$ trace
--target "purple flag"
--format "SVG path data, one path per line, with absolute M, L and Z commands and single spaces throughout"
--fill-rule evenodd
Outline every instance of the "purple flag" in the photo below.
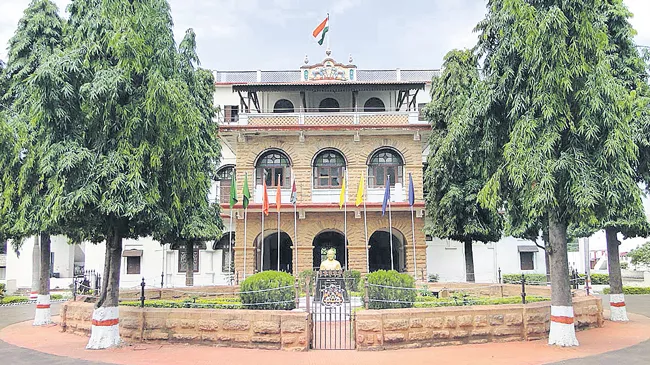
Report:
M 409 172 L 409 205 L 412 206 L 414 205 L 415 198 L 413 181 L 411 172 L 410 174 Z
M 390 182 L 388 177 L 387 176 L 385 186 L 385 190 L 382 208 L 382 216 L 384 216 L 386 211 L 387 206 L 390 200 Z

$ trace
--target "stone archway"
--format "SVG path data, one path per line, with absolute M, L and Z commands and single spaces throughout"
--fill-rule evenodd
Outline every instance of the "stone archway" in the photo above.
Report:
M 345 259 L 345 235 L 340 231 L 333 229 L 328 229 L 322 231 L 315 236 L 312 244 L 313 248 L 313 266 L 314 270 L 318 270 L 322 261 L 324 258 L 328 249 L 333 248 L 336 250 L 336 260 L 341 263 L 342 268 L 346 268 Z
M 398 230 L 392 227 L 393 249 L 393 265 L 391 268 L 390 239 L 389 228 L 376 230 L 369 238 L 369 266 L 370 272 L 381 270 L 395 270 L 402 273 L 406 269 L 405 260 L 405 247 L 406 241 L 405 236 Z
M 255 240 L 255 249 L 256 253 L 255 258 L 255 267 L 257 272 L 272 270 L 282 271 L 290 273 L 293 273 L 293 243 L 290 235 L 283 231 L 280 231 L 280 248 L 279 252 L 280 256 L 280 267 L 278 268 L 278 230 L 266 230 L 264 233 L 264 241 L 263 239 L 264 251 L 260 241 L 260 235 L 258 235 Z M 264 252 L 264 257 L 262 257 L 262 250 Z

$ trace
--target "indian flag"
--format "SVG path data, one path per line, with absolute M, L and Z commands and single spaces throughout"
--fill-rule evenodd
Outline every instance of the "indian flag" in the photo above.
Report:
M 329 24 L 329 13 L 326 18 L 314 29 L 313 33 L 313 37 L 319 39 L 318 41 L 319 45 L 322 45 L 325 38 L 325 36 L 329 29 L 328 22 Z

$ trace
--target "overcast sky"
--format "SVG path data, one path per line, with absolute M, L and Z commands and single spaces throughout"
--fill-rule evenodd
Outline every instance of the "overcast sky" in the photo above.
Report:
M 384 68 L 439 68 L 445 53 L 454 48 L 472 47 L 476 41 L 476 34 L 471 31 L 485 13 L 485 1 L 477 0 L 326 0 L 322 1 L 294 0 L 169 0 L 175 24 L 174 30 L 178 42 L 188 27 L 194 28 L 197 34 L 198 50 L 203 67 L 220 70 L 295 69 L 302 65 L 305 55 L 309 56 L 310 64 L 319 61 L 324 57 L 325 46 L 319 46 L 311 35 L 312 31 L 325 16 L 330 12 L 330 45 L 335 59 L 346 63 L 350 54 L 360 69 Z M 0 0 L 0 59 L 6 60 L 6 45 L 30 0 Z M 650 0 L 624 0 L 635 16 L 631 21 L 638 32 L 636 43 L 650 45 Z M 55 0 L 63 15 L 70 0 Z

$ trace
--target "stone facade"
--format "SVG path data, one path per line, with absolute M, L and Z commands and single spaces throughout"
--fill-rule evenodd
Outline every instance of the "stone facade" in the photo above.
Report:
M 481 343 L 532 340 L 547 338 L 550 325 L 550 301 L 520 305 L 473 306 L 467 307 L 446 307 L 419 309 L 368 310 L 358 312 L 356 322 L 356 344 L 358 350 L 378 350 Z M 574 297 L 575 323 L 577 330 L 592 327 L 601 327 L 603 323 L 602 307 L 600 297 Z
M 349 269 L 366 272 L 366 248 L 363 213 L 363 206 L 356 207 L 354 203 L 360 178 L 367 175 L 367 161 L 375 150 L 388 146 L 399 152 L 404 160 L 402 202 L 393 203 L 392 224 L 394 231 L 404 236 L 405 272 L 414 272 L 411 214 L 408 204 L 408 173 L 413 174 L 415 197 L 415 253 L 419 280 L 426 272 L 426 245 L 424 232 L 423 195 L 422 141 L 414 141 L 413 135 L 375 136 L 361 136 L 357 142 L 352 133 L 341 136 L 307 136 L 301 141 L 295 136 L 245 136 L 245 141 L 237 143 L 235 152 L 237 160 L 237 181 L 242 183 L 247 172 L 251 191 L 254 191 L 255 162 L 260 155 L 271 148 L 284 151 L 291 161 L 291 173 L 296 182 L 298 219 L 297 240 L 294 236 L 293 206 L 284 200 L 281 215 L 280 229 L 290 235 L 292 241 L 297 241 L 297 264 L 293 264 L 294 274 L 312 269 L 314 238 L 323 231 L 344 232 L 344 211 L 338 207 L 338 191 L 332 203 L 313 203 L 312 191 L 312 161 L 319 151 L 330 149 L 338 150 L 346 158 L 348 178 L 346 183 L 348 192 L 347 234 L 349 254 Z M 260 204 L 249 206 L 246 239 L 246 274 L 250 275 L 255 265 L 254 246 L 261 229 Z M 235 271 L 242 274 L 244 263 L 244 211 L 240 205 L 235 207 L 233 227 L 237 238 L 235 250 Z M 388 216 L 381 216 L 381 202 L 367 203 L 368 238 L 377 230 L 388 229 Z M 265 219 L 265 229 L 271 233 L 277 231 L 277 216 L 274 199 L 270 198 L 269 214 Z M 276 188 L 269 188 L 269 194 L 274 194 Z M 291 189 L 286 187 L 284 194 Z
M 176 309 L 120 307 L 120 337 L 135 341 L 166 341 L 208 344 L 219 346 L 264 349 L 295 351 L 306 351 L 309 346 L 308 313 L 278 311 L 232 310 Z M 61 321 L 62 331 L 89 336 L 91 330 L 93 303 L 75 302 L 67 302 L 61 308 Z

